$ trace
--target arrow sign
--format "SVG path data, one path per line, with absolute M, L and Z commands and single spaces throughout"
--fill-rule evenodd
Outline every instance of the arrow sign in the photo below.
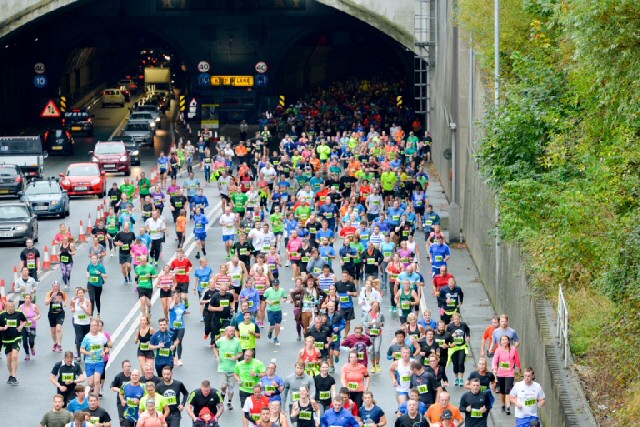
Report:
M 58 107 L 52 99 L 51 98 L 45 106 L 40 115 L 40 117 L 45 118 L 57 118 L 61 117 L 61 113 Z
M 201 86 L 210 86 L 211 84 L 211 78 L 210 74 L 206 73 L 201 73 L 198 78 L 198 84 Z

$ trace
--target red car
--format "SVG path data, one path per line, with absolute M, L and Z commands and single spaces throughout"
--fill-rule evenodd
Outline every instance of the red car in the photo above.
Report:
M 111 172 L 124 172 L 125 176 L 129 176 L 131 173 L 131 159 L 130 153 L 122 141 L 108 141 L 104 142 L 97 142 L 93 151 L 88 152 L 93 155 L 92 162 L 97 163 L 102 171 Z
M 105 172 L 100 170 L 99 166 L 95 163 L 74 163 L 68 166 L 66 172 L 60 174 L 61 180 L 61 186 L 68 192 L 69 196 L 96 195 L 100 197 L 106 195 L 106 181 Z

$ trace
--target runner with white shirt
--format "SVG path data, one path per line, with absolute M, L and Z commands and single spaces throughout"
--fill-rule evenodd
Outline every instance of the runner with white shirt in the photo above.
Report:
M 515 408 L 516 427 L 529 427 L 532 420 L 539 420 L 539 409 L 543 407 L 545 403 L 545 394 L 540 384 L 534 381 L 536 375 L 532 367 L 527 367 L 523 373 L 524 380 L 515 383 L 510 394 L 514 402 Z
M 277 176 L 277 173 L 275 169 L 270 163 L 268 160 L 265 165 L 261 168 L 260 172 L 263 176 L 266 182 L 268 183 L 270 190 L 273 190 L 273 184 Z
M 152 217 L 145 221 L 145 228 L 151 238 L 151 242 L 149 254 L 150 260 L 152 260 L 154 266 L 157 267 L 162 248 L 162 243 L 164 240 L 166 227 L 165 218 L 160 216 L 160 211 L 156 209 L 152 212 Z
M 222 201 L 223 208 L 227 207 L 230 201 L 230 186 L 233 181 L 232 177 L 227 174 L 227 169 L 222 169 L 220 177 L 218 177 L 217 183 L 220 194 Z
M 263 240 L 265 235 L 261 229 L 261 225 L 260 222 L 255 222 L 254 228 L 249 231 L 246 237 L 251 240 L 252 245 L 254 249 L 253 255 L 256 256 L 262 251 L 263 247 Z
M 228 205 L 224 207 L 225 213 L 220 216 L 219 222 L 222 229 L 222 239 L 225 245 L 225 249 L 227 253 L 227 259 L 231 258 L 230 257 L 230 253 L 232 245 L 233 245 L 236 231 L 236 225 L 238 221 L 236 215 L 231 211 L 231 207 L 232 206 Z

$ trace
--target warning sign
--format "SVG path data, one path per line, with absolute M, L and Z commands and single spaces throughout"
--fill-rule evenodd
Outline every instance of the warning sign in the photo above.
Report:
M 53 100 L 50 99 L 42 111 L 40 115 L 40 117 L 45 118 L 57 118 L 61 117 L 61 113 L 58 107 Z

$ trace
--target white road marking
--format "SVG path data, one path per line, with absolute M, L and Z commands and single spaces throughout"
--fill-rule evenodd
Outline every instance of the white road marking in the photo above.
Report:
M 112 361 L 116 360 L 117 357 L 124 347 L 130 340 L 138 324 L 139 316 L 136 316 L 129 328 L 110 354 L 110 358 L 105 368 L 105 372 L 111 365 Z M 140 303 L 138 300 L 124 320 L 118 326 L 111 339 L 114 342 L 131 319 L 138 311 L 140 307 Z M 221 201 L 218 202 L 207 216 L 210 221 L 204 230 L 208 231 L 222 213 L 221 209 Z M 153 306 L 159 297 L 160 290 L 157 287 L 158 278 L 154 283 L 154 293 L 151 302 L 151 308 Z M 185 251 L 187 258 L 196 246 L 195 240 Z M 186 246 L 190 240 L 194 238 L 194 234 L 191 233 L 185 243 Z M 174 259 L 176 255 L 174 254 L 169 261 Z

